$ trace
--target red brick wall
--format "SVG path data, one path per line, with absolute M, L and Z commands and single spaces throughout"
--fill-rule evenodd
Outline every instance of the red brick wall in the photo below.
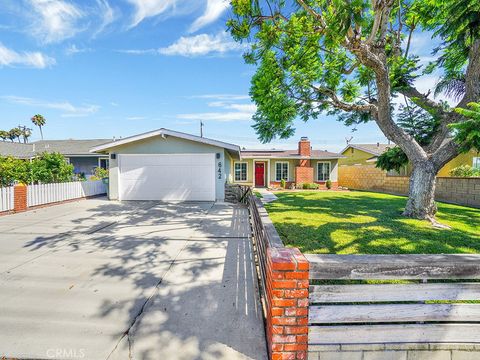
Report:
M 299 144 L 298 145 L 298 149 L 300 156 L 306 156 L 310 157 L 311 155 L 311 145 L 309 140 L 300 140 Z
M 269 354 L 272 360 L 286 359 L 291 360 L 307 358 L 308 344 L 308 311 L 309 263 L 302 253 L 296 248 L 268 248 L 267 253 L 266 295 L 267 299 L 266 329 Z
M 297 166 L 295 169 L 295 181 L 297 184 L 306 183 L 313 183 L 314 179 L 314 171 L 313 167 L 305 167 Z
M 17 212 L 22 212 L 27 210 L 27 186 L 22 184 L 18 185 L 15 185 L 14 190 L 14 211 Z

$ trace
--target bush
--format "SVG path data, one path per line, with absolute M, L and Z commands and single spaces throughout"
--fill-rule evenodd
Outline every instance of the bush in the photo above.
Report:
M 327 188 L 327 189 L 331 189 L 332 187 L 332 182 L 331 180 L 327 180 L 325 184 Z
M 73 173 L 74 167 L 66 161 L 66 159 L 60 153 L 44 153 L 30 161 L 18 159 L 11 157 L 0 157 L 0 186 L 9 186 L 18 183 L 30 184 L 31 183 L 43 183 L 64 182 L 71 181 L 74 175 Z
M 30 162 L 26 160 L 22 160 L 11 157 L 0 157 L 0 187 L 9 186 L 14 185 L 15 182 L 18 182 L 26 184 L 30 183 L 31 179 L 31 175 Z
M 287 183 L 285 179 L 281 179 L 281 186 L 284 190 L 286 187 L 286 185 Z
M 318 189 L 319 187 L 319 185 L 315 183 L 304 183 L 303 185 L 303 189 Z
M 474 168 L 468 165 L 462 165 L 460 166 L 455 168 L 450 171 L 450 175 L 454 177 L 480 177 L 480 169 Z
M 109 172 L 108 170 L 101 167 L 96 167 L 94 170 L 94 174 L 92 178 L 92 180 L 100 180 L 105 179 L 109 177 Z
M 48 153 L 46 152 L 31 161 L 31 171 L 32 175 L 31 182 L 35 183 L 39 182 L 44 183 L 51 183 L 72 181 L 74 174 L 74 166 L 68 163 L 63 155 L 59 153 Z

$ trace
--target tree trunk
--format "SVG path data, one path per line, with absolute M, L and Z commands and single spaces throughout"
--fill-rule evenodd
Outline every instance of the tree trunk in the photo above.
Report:
M 41 135 L 41 140 L 43 140 L 43 133 L 42 128 L 40 125 L 39 128 Z
M 409 197 L 403 215 L 409 217 L 423 219 L 433 220 L 437 209 L 434 199 L 436 180 L 436 172 L 432 163 L 428 162 L 421 162 L 414 164 L 413 170 L 410 179 Z

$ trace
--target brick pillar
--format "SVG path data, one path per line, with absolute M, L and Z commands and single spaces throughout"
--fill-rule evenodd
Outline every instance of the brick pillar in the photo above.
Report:
M 23 184 L 19 184 L 14 186 L 14 211 L 17 212 L 22 212 L 27 210 L 27 186 Z
M 267 326 L 267 340 L 269 353 L 272 360 L 287 360 L 306 359 L 308 348 L 308 327 L 309 263 L 302 253 L 296 248 L 267 248 L 267 314 L 266 318 Z

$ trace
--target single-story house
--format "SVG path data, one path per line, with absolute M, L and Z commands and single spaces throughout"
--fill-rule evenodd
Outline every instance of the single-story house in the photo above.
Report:
M 225 184 L 231 171 L 232 164 L 241 158 L 240 149 L 237 145 L 162 128 L 157 130 L 109 142 L 92 148 L 91 152 L 96 153 L 107 154 L 109 158 L 109 197 L 113 200 L 152 200 L 175 201 L 223 201 L 225 197 Z
M 374 144 L 349 144 L 340 152 L 345 157 L 339 161 L 339 166 L 352 165 L 360 165 L 375 164 L 379 156 L 389 149 L 395 146 L 395 144 L 385 144 L 378 143 Z M 458 155 L 458 156 L 449 162 L 439 171 L 438 176 L 441 177 L 450 177 L 450 171 L 455 168 L 462 165 L 468 165 L 473 167 L 480 168 L 480 154 L 472 149 L 470 152 Z M 391 171 L 387 172 L 387 176 L 409 176 L 411 172 L 411 165 L 407 165 L 399 171 Z
M 258 187 L 272 187 L 279 186 L 283 178 L 289 185 L 293 183 L 314 183 L 323 184 L 329 179 L 335 187 L 338 181 L 338 160 L 344 157 L 340 154 L 331 152 L 324 150 L 313 150 L 310 142 L 307 137 L 302 137 L 298 144 L 298 148 L 293 150 L 241 150 L 241 159 L 234 161 L 229 178 L 232 183 L 243 184 Z
M 338 159 L 344 157 L 339 154 L 321 150 L 312 150 L 309 139 L 302 137 L 296 150 L 243 150 L 237 145 L 162 128 L 157 130 L 117 140 L 92 148 L 91 152 L 108 154 L 110 162 L 109 197 L 113 200 L 215 201 L 223 201 L 225 197 L 225 183 L 241 184 L 259 187 L 278 186 L 283 178 L 288 183 L 315 183 L 324 184 L 328 179 L 336 186 L 338 179 Z
M 83 173 L 87 177 L 91 176 L 95 167 L 108 168 L 108 155 L 93 153 L 89 151 L 92 147 L 113 141 L 110 139 L 98 139 L 76 140 L 70 139 L 68 140 L 43 140 L 25 144 L 12 142 L 0 142 L 0 156 L 11 156 L 22 159 L 31 159 L 44 152 L 57 152 L 62 154 L 74 167 L 74 171 L 77 175 Z

